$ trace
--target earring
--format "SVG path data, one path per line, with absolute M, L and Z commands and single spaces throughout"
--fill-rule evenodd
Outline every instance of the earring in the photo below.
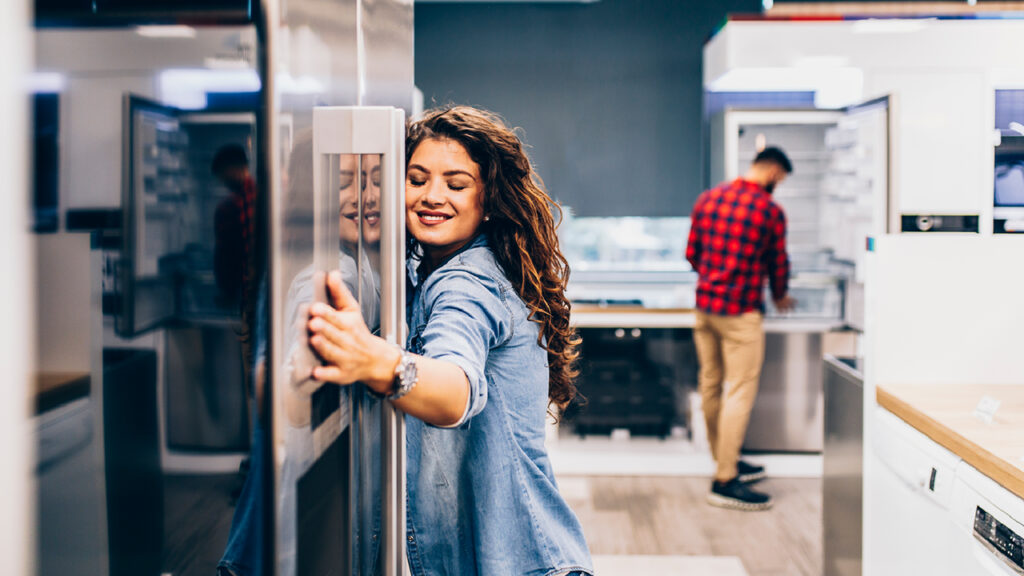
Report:
M 485 216 L 483 219 L 484 222 L 488 222 L 490 220 L 490 216 Z

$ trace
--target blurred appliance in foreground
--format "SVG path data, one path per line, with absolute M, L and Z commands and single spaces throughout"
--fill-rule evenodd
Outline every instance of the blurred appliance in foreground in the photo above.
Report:
M 823 468 L 824 576 L 849 576 L 861 574 L 862 557 L 863 467 L 863 382 L 862 363 L 850 358 L 838 358 L 826 354 L 824 363 L 825 433 L 823 456 Z

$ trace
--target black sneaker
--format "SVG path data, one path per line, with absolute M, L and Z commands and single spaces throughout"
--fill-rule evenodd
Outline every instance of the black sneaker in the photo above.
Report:
M 722 483 L 713 480 L 711 491 L 707 497 L 707 502 L 714 506 L 745 511 L 757 511 L 770 509 L 773 502 L 771 496 L 753 490 L 743 483 L 737 477 L 728 482 Z
M 737 471 L 739 481 L 745 483 L 752 483 L 766 478 L 765 467 L 751 464 L 741 460 L 737 462 Z

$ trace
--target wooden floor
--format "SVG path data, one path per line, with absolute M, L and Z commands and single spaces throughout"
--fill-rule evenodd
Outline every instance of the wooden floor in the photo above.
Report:
M 175 576 L 215 576 L 217 563 L 224 551 L 234 508 L 231 498 L 231 490 L 239 484 L 238 474 L 219 475 L 165 475 L 165 527 L 163 561 L 163 572 Z
M 756 486 L 774 496 L 776 505 L 767 512 L 741 512 L 711 507 L 704 502 L 710 481 L 701 477 L 567 476 L 559 478 L 560 489 L 580 518 L 593 555 L 738 556 L 749 576 L 822 576 L 821 479 L 770 478 Z M 212 576 L 225 544 L 233 510 L 229 495 L 239 478 L 235 474 L 214 476 L 166 476 L 164 572 L 178 576 Z
M 709 479 L 690 477 L 559 477 L 561 491 L 581 519 L 592 553 L 596 555 L 665 555 L 732 556 L 740 558 L 749 576 L 822 576 L 821 479 L 770 479 L 758 484 L 758 488 L 773 495 L 776 503 L 771 510 L 763 512 L 744 512 L 722 509 L 706 505 L 705 498 L 710 484 Z

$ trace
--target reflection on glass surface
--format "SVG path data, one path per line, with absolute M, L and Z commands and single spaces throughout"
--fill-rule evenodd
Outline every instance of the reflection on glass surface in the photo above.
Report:
M 308 306 L 314 302 L 326 302 L 325 275 L 329 270 L 340 270 L 344 284 L 360 302 L 364 319 L 371 331 L 380 329 L 380 276 L 379 269 L 380 217 L 380 156 L 374 155 L 326 154 L 319 159 L 322 187 L 317 190 L 308 175 L 315 173 L 310 137 L 297 138 L 291 158 L 285 213 L 289 215 L 289 263 L 306 262 L 292 277 L 285 304 L 285 359 L 277 392 L 284 405 L 286 417 L 277 436 L 280 473 L 278 500 L 278 575 L 325 573 L 353 563 L 352 572 L 370 574 L 375 571 L 379 533 L 379 497 L 380 459 L 371 455 L 379 454 L 380 402 L 367 396 L 361 386 L 343 387 L 318 383 L 310 378 L 311 369 L 320 362 L 308 346 Z
M 353 444 L 353 463 L 357 468 L 356 513 L 354 521 L 356 527 L 354 545 L 357 550 L 357 559 L 353 571 L 358 574 L 376 574 L 380 539 L 381 434 L 382 403 L 370 397 L 362 386 L 356 386 L 352 391 L 357 399 L 355 418 L 357 435 Z M 347 195 L 342 190 L 341 219 L 343 226 L 358 222 L 358 246 L 342 240 L 342 266 L 347 258 L 358 258 L 359 293 L 354 292 L 362 307 L 364 321 L 372 332 L 379 333 L 380 323 L 380 305 L 381 179 L 381 155 L 365 154 L 360 157 L 359 178 L 361 195 Z
M 105 220 L 90 253 L 88 235 L 58 230 L 45 239 L 56 249 L 38 253 L 36 267 L 42 272 L 87 268 L 87 273 L 60 275 L 61 282 L 39 287 L 40 301 L 56 300 L 53 306 L 39 306 L 41 341 L 60 349 L 53 329 L 87 350 L 85 361 L 72 367 L 43 359 L 39 364 L 42 373 L 73 372 L 80 377 L 39 411 L 37 483 L 38 513 L 38 570 L 41 575 L 173 573 L 177 576 L 214 575 L 228 540 L 228 527 L 245 478 L 238 465 L 249 452 L 254 423 L 249 406 L 259 386 L 254 384 L 252 360 L 259 340 L 258 318 L 250 312 L 258 277 L 249 269 L 256 228 L 253 206 L 260 193 L 256 128 L 260 113 L 254 98 L 221 107 L 203 99 L 193 110 L 173 106 L 158 79 L 169 69 L 199 68 L 225 51 L 242 55 L 234 64 L 252 76 L 254 26 L 197 27 L 194 36 L 172 40 L 141 36 L 132 29 L 56 29 L 35 31 L 39 68 L 59 75 L 56 135 L 60 223 L 75 211 L 103 211 Z M 103 303 L 76 311 L 88 320 L 84 329 L 48 315 L 68 310 L 62 295 L 91 294 L 92 284 L 103 287 Z M 223 146 L 235 146 L 244 153 L 231 164 L 230 175 L 210 168 Z M 84 238 L 82 253 L 65 248 Z

